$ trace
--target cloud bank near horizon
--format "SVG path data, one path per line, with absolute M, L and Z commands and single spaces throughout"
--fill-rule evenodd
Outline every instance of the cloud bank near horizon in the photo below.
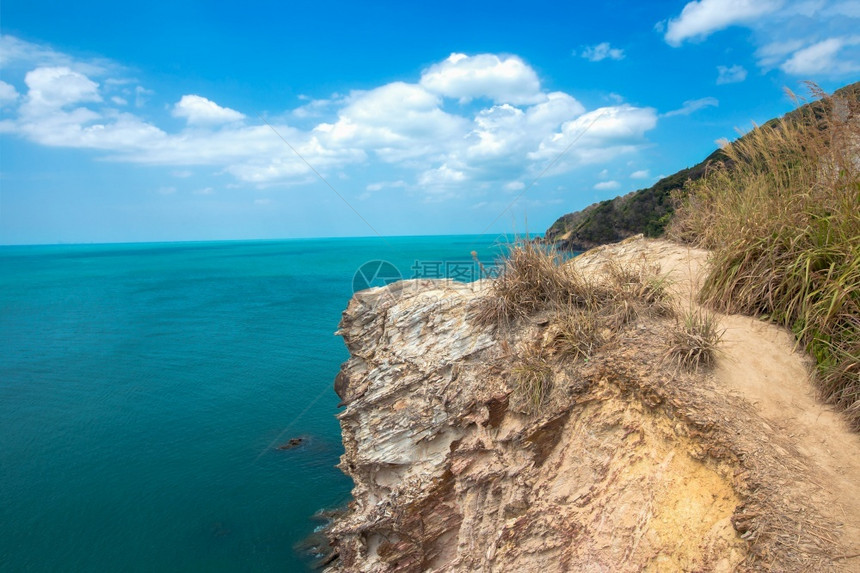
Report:
M 147 102 L 155 94 L 129 76 L 122 66 L 106 60 L 86 61 L 6 35 L 0 41 L 2 60 L 23 78 L 17 83 L 0 84 L 0 99 L 6 119 L 0 122 L 0 131 L 45 146 L 95 150 L 110 161 L 189 168 L 203 166 L 232 176 L 238 182 L 265 185 L 303 183 L 313 176 L 309 167 L 283 143 L 281 136 L 316 170 L 333 177 L 354 166 L 375 162 L 404 168 L 413 175 L 404 183 L 438 197 L 476 183 L 499 183 L 510 189 L 524 185 L 576 139 L 576 143 L 554 167 L 554 174 L 635 152 L 647 143 L 646 133 L 658 124 L 657 110 L 623 103 L 589 110 L 568 92 L 544 90 L 536 71 L 516 55 L 455 53 L 423 70 L 416 82 L 398 81 L 325 99 L 308 99 L 301 107 L 279 111 L 263 121 L 251 110 L 235 110 L 200 94 L 186 94 L 165 106 L 174 122 L 150 120 L 159 111 Z

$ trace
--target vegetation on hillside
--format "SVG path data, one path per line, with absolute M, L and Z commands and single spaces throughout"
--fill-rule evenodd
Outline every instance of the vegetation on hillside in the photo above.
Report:
M 730 159 L 719 148 L 697 165 L 680 171 L 659 181 L 651 187 L 635 191 L 623 196 L 593 204 L 583 210 L 562 216 L 546 231 L 545 239 L 562 250 L 581 251 L 603 244 L 619 241 L 636 234 L 642 233 L 649 237 L 662 236 L 674 213 L 673 195 L 682 193 L 687 180 L 696 181 L 706 174 L 709 165 L 717 163 L 730 164 Z M 834 96 L 854 101 L 860 100 L 860 82 L 839 89 Z M 784 119 L 796 118 L 805 114 L 821 115 L 820 105 L 817 101 L 787 114 Z M 775 119 L 765 124 L 765 128 L 783 120 Z
M 791 329 L 817 363 L 816 375 L 824 399 L 844 409 L 854 427 L 860 430 L 860 108 L 856 84 L 831 96 L 816 91 L 817 104 L 803 107 L 781 119 L 757 128 L 732 144 L 724 144 L 725 161 L 712 166 L 703 178 L 688 183 L 679 197 L 680 204 L 668 230 L 671 237 L 713 250 L 712 263 L 700 294 L 700 301 L 718 310 L 764 316 Z
M 640 233 L 650 237 L 661 236 L 674 210 L 672 196 L 675 191 L 683 188 L 687 180 L 695 180 L 704 175 L 707 165 L 712 161 L 722 159 L 722 150 L 718 150 L 702 162 L 662 179 L 651 187 L 635 191 L 626 195 L 594 204 L 581 211 L 567 214 L 558 219 L 546 232 L 545 237 L 548 242 L 556 243 L 561 250 L 580 251 L 602 244 L 616 242 Z

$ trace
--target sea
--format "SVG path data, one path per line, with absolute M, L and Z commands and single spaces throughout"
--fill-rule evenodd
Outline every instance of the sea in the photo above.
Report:
M 259 241 L 21 246 L 0 246 L 0 571 L 309 571 L 315 559 L 304 541 L 326 523 L 321 516 L 348 503 L 352 482 L 335 467 L 342 453 L 333 380 L 348 353 L 335 331 L 353 291 L 407 277 L 480 279 L 472 252 L 489 268 L 509 242 L 509 237 L 483 235 Z

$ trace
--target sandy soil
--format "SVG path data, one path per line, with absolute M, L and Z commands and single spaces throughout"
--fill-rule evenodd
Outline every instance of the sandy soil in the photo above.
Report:
M 719 314 L 725 332 L 713 377 L 724 392 L 747 401 L 773 432 L 775 447 L 791 448 L 804 461 L 796 480 L 784 484 L 786 496 L 803 496 L 811 507 L 822 508 L 838 527 L 832 534 L 844 553 L 839 560 L 847 571 L 860 571 L 860 436 L 852 431 L 838 413 L 818 399 L 814 385 L 809 375 L 811 362 L 795 345 L 794 337 L 784 328 L 751 317 Z M 623 247 L 611 249 L 614 254 L 634 260 L 643 257 L 660 265 L 663 273 L 668 275 L 682 307 L 696 305 L 693 301 L 707 269 L 707 252 L 668 242 L 636 239 L 627 241 Z M 599 248 L 592 256 L 596 264 L 602 256 Z

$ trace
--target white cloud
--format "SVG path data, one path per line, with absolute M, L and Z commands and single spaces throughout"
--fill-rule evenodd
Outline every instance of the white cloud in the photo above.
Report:
M 622 60 L 625 56 L 623 49 L 612 48 L 608 42 L 604 42 L 596 45 L 584 48 L 580 54 L 581 57 L 593 62 L 598 62 L 608 58 L 614 60 Z
M 677 18 L 670 19 L 666 27 L 665 38 L 666 42 L 673 46 L 678 46 L 686 40 L 703 39 L 715 32 L 737 24 L 746 24 L 775 11 L 780 8 L 782 2 L 778 0 L 700 0 L 687 3 Z
M 352 93 L 347 99 L 347 105 L 338 112 L 338 120 L 333 124 L 321 123 L 312 131 L 325 146 L 333 148 L 357 148 L 374 152 L 382 161 L 395 162 L 440 152 L 440 145 L 450 138 L 461 136 L 468 123 L 464 118 L 443 112 L 440 98 L 418 85 L 401 82 L 394 82 L 369 91 Z
M 334 94 L 331 98 L 317 99 L 312 99 L 307 96 L 302 95 L 298 96 L 300 100 L 305 100 L 309 102 L 292 110 L 291 114 L 295 117 L 301 119 L 322 117 L 328 113 L 338 105 L 344 104 L 344 98 L 338 94 Z
M 845 38 L 830 38 L 796 51 L 780 66 L 782 70 L 788 73 L 801 76 L 819 74 L 828 74 L 841 75 L 851 73 L 860 70 L 860 65 L 846 58 L 839 57 L 840 52 L 846 47 L 860 45 L 860 36 Z
M 717 67 L 718 73 L 718 77 L 716 81 L 717 85 L 736 83 L 743 82 L 747 76 L 747 71 L 742 65 L 723 66 L 721 65 Z
M 758 48 L 755 53 L 758 60 L 758 65 L 766 69 L 771 68 L 780 64 L 791 54 L 804 46 L 803 40 L 784 40 L 782 41 L 774 41 L 766 44 Z
M 748 36 L 755 47 L 756 64 L 766 72 L 778 69 L 788 74 L 818 81 L 826 79 L 850 77 L 860 71 L 860 43 L 857 32 L 860 26 L 860 3 L 853 1 L 810 0 L 699 0 L 687 3 L 679 16 L 669 21 L 665 29 L 665 39 L 671 45 L 678 46 L 687 40 L 703 40 L 715 31 L 731 26 L 742 26 L 752 31 Z M 719 68 L 718 83 L 731 83 L 746 79 L 745 71 L 739 66 Z
M 79 72 L 74 71 L 67 67 L 40 67 L 27 73 L 25 77 L 25 83 L 28 87 L 28 100 L 26 105 L 39 109 L 48 108 L 59 108 L 78 103 L 93 102 L 98 102 L 102 99 L 98 92 L 98 84 Z
M 0 105 L 2 105 L 15 102 L 18 99 L 19 95 L 15 87 L 10 84 L 0 80 Z
M 645 133 L 657 125 L 657 114 L 653 108 L 639 108 L 626 104 L 618 106 L 600 108 L 584 114 L 571 121 L 565 122 L 559 131 L 543 139 L 535 151 L 528 154 L 529 158 L 538 162 L 553 161 L 560 157 L 561 170 L 572 166 L 597 163 L 612 160 L 623 154 L 633 153 L 645 144 Z
M 431 66 L 422 73 L 420 85 L 429 91 L 445 97 L 455 98 L 465 102 L 478 98 L 488 98 L 497 103 L 528 104 L 543 101 L 544 96 L 541 91 L 540 82 L 534 70 L 519 58 L 515 56 L 500 56 L 493 54 L 480 54 L 472 57 L 459 53 L 453 53 L 445 61 Z
M 508 191 L 517 191 L 521 190 L 525 188 L 525 184 L 521 181 L 512 181 L 504 185 L 504 189 Z
M 207 187 L 199 189 L 198 189 L 193 192 L 196 195 L 210 195 L 214 193 L 214 189 L 211 187 Z
M 418 82 L 396 82 L 315 101 L 306 97 L 305 113 L 286 110 L 266 125 L 201 95 L 186 95 L 169 109 L 187 121 L 187 128 L 164 130 L 146 116 L 145 98 L 157 98 L 155 92 L 122 77 L 103 77 L 97 82 L 74 66 L 37 66 L 25 75 L 26 90 L 5 110 L 0 130 L 42 145 L 97 150 L 106 160 L 173 167 L 173 177 L 190 177 L 190 167 L 207 166 L 215 173 L 232 176 L 236 181 L 260 186 L 305 184 L 317 178 L 307 163 L 326 177 L 355 176 L 348 168 L 361 164 L 370 169 L 382 162 L 404 174 L 397 181 L 369 183 L 367 193 L 387 188 L 422 189 L 438 198 L 479 190 L 517 190 L 552 163 L 552 175 L 584 165 L 612 161 L 621 154 L 634 153 L 647 143 L 645 133 L 656 125 L 656 111 L 624 104 L 589 111 L 567 92 L 542 92 L 536 73 L 518 57 L 487 54 L 472 56 L 456 55 L 426 69 Z M 452 106 L 449 98 L 472 100 L 471 106 Z M 328 122 L 313 119 L 317 111 L 329 117 Z M 298 119 L 309 125 L 298 127 L 290 122 Z
M 616 189 L 620 187 L 620 183 L 614 180 L 609 180 L 611 181 L 606 181 L 600 182 L 594 185 L 594 190 L 612 190 Z
M 475 116 L 473 128 L 466 139 L 468 146 L 462 153 L 471 163 L 478 162 L 489 164 L 510 161 L 513 156 L 521 157 L 536 146 L 541 139 L 554 132 L 560 125 L 581 115 L 585 110 L 582 104 L 567 94 L 560 92 L 553 92 L 546 95 L 546 101 L 524 109 L 508 104 L 498 105 L 482 110 Z
M 716 107 L 719 105 L 719 101 L 715 98 L 711 97 L 706 97 L 694 100 L 688 100 L 684 102 L 682 107 L 678 109 L 670 111 L 664 114 L 663 117 L 669 117 L 682 115 L 684 116 L 689 115 L 701 109 L 708 107 Z
M 635 179 L 646 179 L 650 178 L 650 174 L 649 170 L 637 170 L 630 174 L 630 178 Z
M 464 172 L 450 167 L 446 163 L 435 169 L 428 170 L 421 174 L 418 181 L 420 185 L 428 187 L 446 187 L 466 181 L 467 178 Z
M 208 99 L 197 95 L 183 95 L 179 102 L 174 106 L 172 114 L 176 117 L 185 118 L 189 125 L 193 125 L 220 124 L 238 121 L 245 118 L 245 115 L 232 109 L 220 106 Z

